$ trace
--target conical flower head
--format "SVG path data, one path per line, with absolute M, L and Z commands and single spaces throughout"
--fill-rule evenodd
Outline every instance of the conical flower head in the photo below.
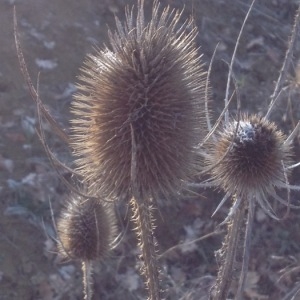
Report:
M 106 48 L 95 55 L 89 55 L 82 70 L 81 84 L 72 106 L 74 115 L 72 137 L 72 143 L 77 159 L 78 170 L 92 187 L 100 190 L 103 195 L 117 197 L 128 192 L 130 185 L 130 178 L 132 147 L 132 132 L 136 143 L 136 184 L 143 195 L 153 197 L 160 195 L 168 196 L 176 192 L 181 184 L 195 174 L 197 159 L 195 148 L 203 136 L 203 109 L 205 77 L 195 43 L 197 31 L 191 19 L 181 23 L 181 12 L 164 9 L 160 14 L 158 2 L 154 4 L 150 21 L 146 23 L 144 19 L 143 2 L 139 1 L 137 17 L 132 12 L 127 12 L 125 25 L 116 19 L 117 31 L 109 34 L 111 49 Z

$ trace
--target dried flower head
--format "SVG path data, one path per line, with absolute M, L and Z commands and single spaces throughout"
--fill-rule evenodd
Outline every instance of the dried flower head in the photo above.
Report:
M 181 12 L 167 8 L 159 13 L 159 5 L 156 1 L 153 7 L 151 20 L 147 23 L 144 18 L 143 1 L 139 1 L 137 17 L 133 16 L 133 11 L 127 11 L 125 25 L 116 19 L 117 29 L 115 33 L 109 32 L 110 50 L 108 46 L 94 55 L 89 55 L 82 70 L 81 83 L 78 87 L 79 91 L 72 104 L 74 118 L 72 122 L 72 143 L 77 159 L 78 170 L 90 185 L 100 189 L 103 195 L 118 197 L 127 193 L 130 185 L 131 153 L 132 149 L 131 132 L 132 127 L 136 143 L 137 185 L 143 195 L 153 197 L 163 194 L 167 196 L 174 193 L 183 182 L 195 174 L 196 158 L 195 148 L 203 135 L 203 103 L 205 80 L 206 75 L 203 71 L 198 50 L 195 45 L 196 29 L 191 19 L 181 23 Z
M 78 259 L 82 261 L 91 261 L 105 257 L 110 248 L 115 235 L 115 218 L 112 211 L 108 205 L 94 198 L 86 199 L 77 195 L 72 197 L 68 203 L 66 208 L 62 213 L 57 223 L 57 229 L 60 243 L 59 244 L 59 250 L 62 255 L 74 259 Z
M 242 263 L 236 298 L 240 299 L 243 293 L 249 262 L 249 252 L 252 228 L 254 223 L 254 216 L 256 201 L 260 205 L 264 212 L 274 219 L 279 219 L 274 211 L 272 206 L 269 202 L 271 198 L 288 207 L 287 213 L 290 208 L 300 208 L 290 203 L 290 190 L 300 190 L 300 186 L 293 186 L 289 184 L 290 171 L 299 164 L 293 164 L 293 149 L 292 145 L 294 136 L 298 133 L 300 122 L 287 138 L 278 128 L 275 123 L 268 121 L 267 116 L 263 117 L 256 115 L 242 115 L 238 120 L 230 121 L 225 118 L 225 123 L 214 136 L 205 153 L 207 165 L 207 170 L 210 174 L 209 185 L 224 189 L 225 195 L 215 211 L 214 215 L 228 198 L 233 198 L 233 204 L 224 222 L 227 223 L 227 234 L 220 250 L 216 252 L 218 259 L 222 262 L 218 272 L 216 283 L 212 288 L 210 292 L 214 299 L 220 300 L 227 296 L 231 282 L 230 277 L 233 270 L 237 270 L 236 257 L 242 254 Z M 287 190 L 287 201 L 277 194 L 277 188 L 283 188 Z M 243 241 L 243 254 L 237 244 Z M 247 210 L 247 222 L 243 221 Z
M 239 122 L 235 121 L 229 122 L 223 129 L 216 134 L 216 140 L 213 144 L 209 152 L 209 164 L 213 164 L 220 160 L 215 166 L 212 171 L 212 176 L 216 184 L 232 195 L 240 196 L 244 196 L 252 194 L 268 195 L 274 186 L 285 184 L 286 178 L 286 174 L 283 168 L 291 164 L 291 147 L 290 143 L 285 143 L 286 136 L 279 130 L 275 124 L 262 117 L 256 115 L 248 116 L 244 115 Z
M 224 204 L 227 199 L 232 198 L 233 204 L 223 224 L 227 224 L 227 232 L 220 249 L 215 252 L 217 259 L 220 263 L 216 281 L 210 291 L 210 298 L 217 300 L 227 299 L 234 278 L 239 278 L 234 298 L 243 299 L 246 279 L 248 272 L 252 231 L 255 217 L 255 206 L 258 202 L 264 212 L 274 219 L 278 219 L 269 201 L 271 198 L 288 207 L 287 214 L 290 208 L 300 208 L 290 203 L 290 190 L 300 190 L 300 186 L 294 186 L 289 184 L 290 171 L 300 163 L 293 164 L 292 145 L 294 137 L 298 134 L 300 127 L 300 122 L 287 138 L 274 123 L 269 121 L 270 113 L 284 88 L 282 88 L 292 56 L 295 41 L 298 33 L 300 16 L 300 6 L 297 11 L 291 37 L 285 57 L 267 112 L 263 118 L 255 114 L 251 116 L 238 114 L 238 119 L 230 121 L 228 108 L 231 76 L 234 80 L 238 103 L 238 112 L 240 107 L 240 101 L 237 83 L 233 70 L 236 52 L 245 25 L 255 1 L 253 0 L 246 15 L 238 37 L 229 67 L 225 97 L 225 107 L 218 120 L 203 143 L 211 138 L 210 144 L 202 155 L 206 158 L 207 166 L 205 172 L 211 175 L 204 186 L 214 186 L 225 190 L 225 195 L 214 213 Z M 287 200 L 280 197 L 277 193 L 278 188 L 283 188 L 287 190 Z M 220 120 L 224 114 L 224 123 L 220 126 Z M 237 262 L 242 260 L 241 265 Z M 218 132 L 214 131 L 219 128 Z

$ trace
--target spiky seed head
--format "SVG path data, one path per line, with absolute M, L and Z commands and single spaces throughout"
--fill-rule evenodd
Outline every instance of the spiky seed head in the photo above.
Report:
M 288 166 L 291 162 L 292 154 L 291 145 L 285 142 L 286 137 L 277 127 L 274 123 L 256 115 L 249 116 L 243 115 L 239 122 L 233 121 L 226 125 L 217 135 L 217 141 L 211 144 L 211 149 L 208 162 L 209 166 L 215 165 L 212 172 L 215 183 L 231 194 L 240 196 L 247 195 L 257 195 L 257 193 L 267 195 L 270 187 L 274 187 L 279 183 L 285 183 L 285 175 L 284 166 Z
M 86 199 L 74 194 L 71 198 L 66 207 L 63 211 L 57 223 L 57 228 L 59 240 L 59 252 L 65 257 L 69 257 L 73 259 L 78 259 L 82 261 L 91 261 L 104 258 L 110 249 L 110 246 L 115 236 L 116 227 L 115 224 L 115 217 L 110 207 L 105 203 L 103 203 L 94 198 Z
M 123 194 L 127 194 L 130 185 L 131 153 L 132 148 L 131 133 L 132 127 L 136 145 L 137 185 L 143 195 L 155 197 L 162 194 L 168 196 L 177 191 L 182 182 L 188 179 L 195 173 L 196 159 L 195 147 L 204 135 L 203 122 L 203 110 L 205 76 L 195 42 L 197 31 L 192 20 L 181 23 L 181 13 L 167 8 L 159 14 L 159 5 L 155 1 L 149 23 L 144 22 L 143 1 L 139 1 L 137 17 L 131 12 L 127 11 L 125 25 L 116 18 L 117 32 L 109 34 L 111 49 L 106 48 L 95 55 L 89 55 L 82 70 L 81 83 L 78 87 L 79 91 L 72 104 L 74 118 L 72 122 L 72 143 L 77 159 L 78 170 L 92 187 L 98 186 L 103 195 L 118 197 Z

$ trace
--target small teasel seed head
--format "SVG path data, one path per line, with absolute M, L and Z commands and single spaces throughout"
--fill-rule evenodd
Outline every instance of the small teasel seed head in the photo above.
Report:
M 77 160 L 77 169 L 90 186 L 100 188 L 102 195 L 117 198 L 127 194 L 130 186 L 131 153 L 132 149 L 131 132 L 132 127 L 136 144 L 137 186 L 143 196 L 149 196 L 155 198 L 160 195 L 170 196 L 176 193 L 183 182 L 191 178 L 196 172 L 198 152 L 194 150 L 205 134 L 204 123 L 204 99 L 206 74 L 203 70 L 200 56 L 195 43 L 197 32 L 192 19 L 181 22 L 181 12 L 167 8 L 159 13 L 159 3 L 155 1 L 151 19 L 148 23 L 144 20 L 143 1 L 138 1 L 137 18 L 132 11 L 127 11 L 126 20 L 124 25 L 117 19 L 117 32 L 109 33 L 111 49 L 106 48 L 93 55 L 89 55 L 82 70 L 81 83 L 78 87 L 79 91 L 72 104 L 73 115 L 71 140 Z
M 65 257 L 69 257 L 73 259 L 78 259 L 82 261 L 90 261 L 100 259 L 106 256 L 106 255 L 110 249 L 111 244 L 115 236 L 116 226 L 115 217 L 112 210 L 107 203 L 103 203 L 94 198 L 90 198 L 86 199 L 76 195 L 72 196 L 66 207 L 63 211 L 57 223 L 57 228 L 59 240 L 59 252 Z
M 233 121 L 226 125 L 217 135 L 217 140 L 211 144 L 208 162 L 209 166 L 215 165 L 212 170 L 212 173 L 215 183 L 226 191 L 233 195 L 248 195 L 256 193 L 254 192 L 268 194 L 268 188 L 275 186 L 279 183 L 285 183 L 285 175 L 283 167 L 290 164 L 292 157 L 292 152 L 291 145 L 285 142 L 286 137 L 277 127 L 274 123 L 256 115 L 251 116 L 243 115 L 239 122 Z

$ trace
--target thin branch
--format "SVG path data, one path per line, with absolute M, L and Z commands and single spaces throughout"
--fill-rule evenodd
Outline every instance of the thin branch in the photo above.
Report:
M 16 13 L 16 9 L 14 6 L 14 35 L 16 48 L 20 67 L 21 71 L 26 83 L 30 93 L 31 97 L 38 106 L 39 98 L 39 96 L 37 92 L 32 83 L 31 77 L 30 77 L 24 57 L 22 49 L 18 35 L 17 20 Z M 69 143 L 69 139 L 67 134 L 64 132 L 45 107 L 42 103 L 40 105 L 41 111 L 43 115 L 47 120 L 53 129 L 54 131 L 64 142 Z
M 290 64 L 291 63 L 293 54 L 294 46 L 299 29 L 300 13 L 300 6 L 299 4 L 296 14 L 295 19 L 289 44 L 285 57 L 282 68 L 281 68 L 279 76 L 277 81 L 275 87 L 274 91 L 270 98 L 271 98 L 271 101 L 269 109 L 265 117 L 267 119 L 269 115 L 273 106 L 273 103 L 277 98 L 281 90 L 281 88 L 286 78 L 288 69 Z
M 292 132 L 285 141 L 284 144 L 284 145 L 288 145 L 288 144 L 292 143 L 292 142 L 298 133 L 299 133 L 300 129 L 300 121 L 299 121 Z
M 235 91 L 234 91 L 231 96 L 231 97 L 218 118 L 214 125 L 210 131 L 203 140 L 201 144 L 200 143 L 200 147 L 202 147 L 212 135 L 213 135 L 217 128 L 220 124 L 224 115 L 228 109 L 229 106 L 233 99 L 233 97 L 235 93 Z
M 224 233 L 224 231 L 218 229 L 214 231 L 203 236 L 188 242 L 181 243 L 174 246 L 168 249 L 164 252 L 162 254 L 158 255 L 158 259 L 162 259 L 164 257 L 169 253 L 177 249 L 179 249 L 183 246 L 192 245 L 198 242 L 208 238 L 214 236 Z
M 235 59 L 236 54 L 240 39 L 242 34 L 247 20 L 249 16 L 253 6 L 255 2 L 255 0 L 253 0 L 245 17 L 241 28 L 236 42 L 229 69 L 229 73 L 228 74 L 226 90 L 224 102 L 225 102 L 225 106 L 227 106 L 229 97 L 229 94 L 230 82 L 232 74 L 233 66 Z M 225 123 L 227 123 L 229 119 L 229 113 L 230 112 L 226 111 L 225 116 Z
M 205 90 L 205 113 L 208 130 L 210 132 L 212 128 L 209 115 L 208 103 L 209 93 L 209 80 L 211 72 L 212 66 L 216 53 L 217 49 L 219 45 L 219 43 L 218 43 L 215 48 L 209 65 L 206 81 Z

